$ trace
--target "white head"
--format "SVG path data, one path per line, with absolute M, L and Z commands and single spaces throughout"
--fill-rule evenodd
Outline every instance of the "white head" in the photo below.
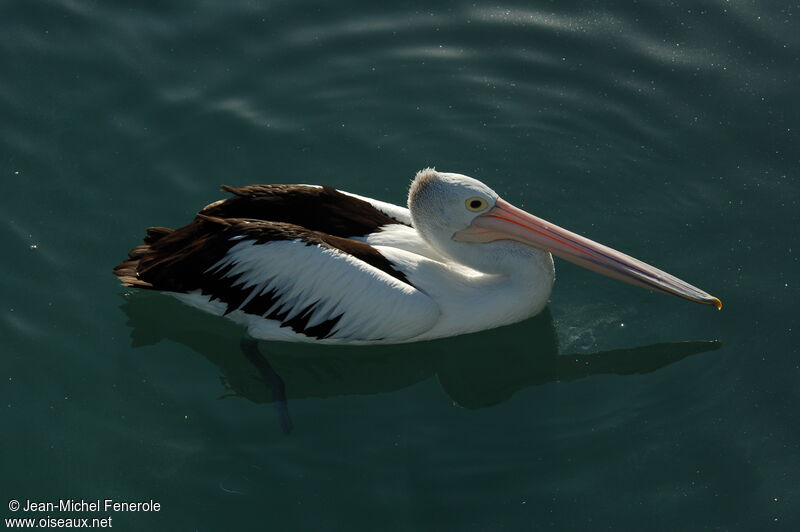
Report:
M 547 253 L 509 240 L 498 240 L 478 246 L 471 242 L 462 242 L 453 237 L 459 232 L 469 227 L 476 218 L 494 208 L 499 196 L 488 186 L 477 180 L 462 174 L 439 172 L 432 168 L 427 168 L 418 172 L 409 189 L 408 204 L 414 226 L 426 242 L 445 255 L 460 263 L 487 273 L 506 273 L 509 259 L 518 263 L 519 259 L 530 258 L 536 254 L 541 255 Z
M 410 187 L 408 203 L 414 227 L 429 244 L 445 255 L 465 265 L 486 273 L 509 273 L 529 261 L 550 253 L 585 267 L 626 282 L 647 288 L 673 294 L 697 302 L 722 307 L 718 299 L 683 281 L 629 256 L 559 227 L 519 209 L 503 200 L 489 187 L 477 180 L 460 174 L 439 172 L 431 168 L 418 172 Z
M 418 172 L 409 189 L 408 204 L 415 227 L 430 244 L 438 244 L 450 241 L 453 234 L 469 226 L 476 216 L 493 207 L 498 196 L 493 190 L 479 181 L 461 174 L 438 172 L 431 167 Z

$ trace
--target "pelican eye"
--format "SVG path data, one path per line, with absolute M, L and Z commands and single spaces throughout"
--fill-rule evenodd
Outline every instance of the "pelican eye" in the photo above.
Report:
M 488 203 L 486 199 L 479 197 L 471 197 L 466 200 L 466 207 L 469 211 L 476 212 L 482 211 L 488 207 Z

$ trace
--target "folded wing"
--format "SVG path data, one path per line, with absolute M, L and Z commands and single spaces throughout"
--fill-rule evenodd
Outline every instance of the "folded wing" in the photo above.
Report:
M 401 271 L 369 244 L 313 230 L 289 223 L 238 218 L 221 218 L 200 214 L 193 223 L 175 231 L 158 228 L 150 231 L 144 245 L 133 249 L 128 260 L 116 267 L 115 273 L 125 285 L 187 294 L 182 300 L 200 305 L 209 302 L 222 313 L 241 318 L 262 318 L 309 338 L 358 341 L 401 340 L 414 337 L 431 328 L 439 317 L 439 308 L 433 300 L 413 286 Z

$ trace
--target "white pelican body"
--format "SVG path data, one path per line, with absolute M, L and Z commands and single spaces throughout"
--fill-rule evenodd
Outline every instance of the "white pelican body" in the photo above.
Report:
M 551 252 L 594 270 L 628 282 L 719 307 L 719 300 L 657 269 L 553 225 L 508 204 L 486 185 L 469 177 L 427 169 L 418 173 L 409 190 L 409 209 L 316 185 L 273 185 L 227 188 L 235 197 L 207 205 L 192 223 L 176 231 L 160 228 L 149 229 L 144 246 L 135 247 L 114 272 L 125 285 L 167 291 L 190 305 L 243 324 L 255 339 L 356 344 L 399 343 L 434 339 L 483 330 L 520 321 L 541 312 L 549 298 L 555 278 Z

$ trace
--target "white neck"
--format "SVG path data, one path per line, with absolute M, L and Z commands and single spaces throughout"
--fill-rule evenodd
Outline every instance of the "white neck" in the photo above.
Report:
M 461 333 L 483 330 L 520 321 L 536 314 L 542 310 L 548 301 L 554 281 L 554 271 L 552 256 L 548 253 L 512 241 L 500 241 L 487 244 L 454 243 L 455 247 L 445 251 L 451 256 L 457 254 L 458 258 L 449 263 L 429 262 L 417 265 L 418 270 L 409 276 L 412 283 L 439 303 L 443 314 L 440 320 L 433 328 L 417 339 L 429 339 Z

